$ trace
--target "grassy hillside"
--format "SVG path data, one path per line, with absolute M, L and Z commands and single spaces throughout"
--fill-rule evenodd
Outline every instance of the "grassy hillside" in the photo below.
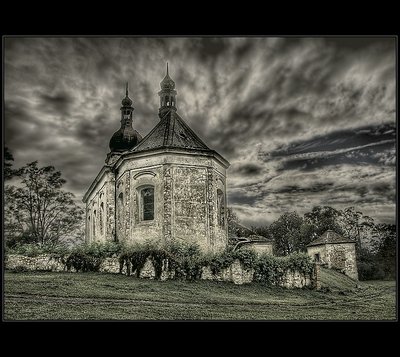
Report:
M 339 272 L 334 270 L 321 267 L 321 286 L 326 287 L 332 290 L 338 291 L 342 291 L 353 290 L 360 286 L 357 281 L 355 281 L 349 277 Z
M 288 290 L 281 288 L 270 288 L 257 284 L 238 286 L 231 283 L 200 281 L 191 282 L 179 281 L 153 281 L 118 275 L 94 273 L 16 273 L 6 272 L 4 283 L 5 295 L 4 318 L 8 320 L 47 320 L 89 319 L 108 320 L 117 319 L 140 320 L 154 319 L 169 320 L 203 319 L 210 320 L 240 320 L 245 319 L 258 320 L 290 320 L 305 319 L 318 320 L 395 319 L 395 282 L 363 283 L 361 287 L 352 290 L 339 288 L 328 291 L 317 291 L 305 289 Z M 328 273 L 323 276 L 333 284 L 336 276 Z

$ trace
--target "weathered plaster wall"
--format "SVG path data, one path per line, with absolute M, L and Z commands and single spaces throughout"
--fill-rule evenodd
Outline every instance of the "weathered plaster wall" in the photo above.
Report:
M 334 268 L 339 270 L 353 279 L 358 280 L 358 275 L 356 259 L 355 247 L 355 243 L 338 243 L 334 244 L 328 244 L 308 247 L 307 250 L 309 256 L 314 260 L 315 254 L 320 254 L 320 260 L 321 264 L 325 265 L 329 268 Z
M 85 238 L 86 242 L 100 241 L 101 242 L 114 240 L 114 222 L 115 216 L 114 211 L 115 207 L 114 200 L 114 175 L 107 169 L 104 174 L 97 183 L 94 189 L 88 198 L 86 205 L 86 231 Z
M 261 254 L 266 254 L 273 255 L 273 244 L 268 242 L 269 243 L 253 242 L 255 243 L 251 243 L 243 245 L 243 247 L 249 248 L 253 249 L 256 253 Z
M 207 168 L 192 166 L 173 166 L 173 187 L 172 202 L 173 208 L 173 220 L 172 227 L 173 237 L 178 240 L 196 243 L 201 247 L 206 249 L 210 242 L 210 236 L 208 211 L 207 202 Z
M 164 152 L 151 155 L 136 156 L 121 162 L 117 167 L 118 172 L 117 181 L 117 202 L 116 206 L 117 214 L 117 239 L 132 242 L 150 239 L 162 239 L 166 241 L 174 239 L 197 243 L 205 250 L 210 249 L 214 251 L 224 249 L 227 244 L 226 203 L 226 170 L 215 158 L 205 155 L 193 155 Z M 144 185 L 153 185 L 155 189 L 155 219 L 151 221 L 139 221 L 139 205 L 138 188 Z M 223 191 L 224 209 L 223 225 L 219 224 L 218 218 L 217 189 Z M 123 204 L 118 198 L 123 197 Z

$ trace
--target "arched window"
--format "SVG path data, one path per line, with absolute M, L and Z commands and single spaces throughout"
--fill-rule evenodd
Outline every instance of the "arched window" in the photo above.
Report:
M 87 228 L 88 226 L 87 231 L 87 238 L 89 241 L 91 237 L 90 236 L 90 227 L 91 229 L 90 224 L 90 216 L 88 216 L 88 219 Z
M 121 191 L 118 196 L 117 203 L 117 231 L 119 231 L 122 229 L 122 225 L 124 213 L 123 194 Z
M 104 231 L 103 223 L 104 215 L 104 203 L 102 202 L 100 206 L 100 215 L 99 219 L 100 227 L 100 234 L 103 235 Z
M 93 215 L 93 219 L 92 226 L 93 224 L 92 231 L 92 238 L 95 238 L 96 234 L 96 210 L 94 210 Z
M 139 220 L 142 221 L 147 221 L 154 220 L 154 186 L 143 186 L 139 188 L 138 187 L 139 199 Z
M 223 190 L 218 189 L 217 192 L 217 206 L 218 224 L 219 226 L 224 227 L 225 225 L 225 208 L 224 195 L 222 191 Z

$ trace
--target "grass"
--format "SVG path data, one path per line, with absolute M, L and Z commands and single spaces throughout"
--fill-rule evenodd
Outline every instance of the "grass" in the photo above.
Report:
M 270 288 L 257 284 L 253 284 L 238 286 L 231 283 L 204 281 L 187 282 L 183 281 L 153 281 L 118 275 L 95 273 L 49 273 L 31 272 L 21 273 L 5 272 L 4 283 L 4 320 L 84 320 L 88 319 L 109 320 L 264 320 L 396 320 L 395 293 L 395 282 L 362 282 L 357 289 L 351 278 L 341 287 L 339 277 L 334 274 L 324 273 L 322 278 L 324 286 L 332 284 L 331 288 L 320 291 L 305 289 L 288 290 L 281 288 Z

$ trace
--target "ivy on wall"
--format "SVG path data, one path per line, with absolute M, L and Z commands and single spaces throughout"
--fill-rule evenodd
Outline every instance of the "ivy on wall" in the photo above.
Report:
M 150 241 L 140 244 L 135 244 L 127 246 L 115 242 L 85 244 L 69 250 L 57 250 L 53 252 L 43 252 L 35 251 L 35 254 L 51 254 L 62 262 L 68 271 L 74 269 L 79 272 L 97 272 L 106 258 L 111 257 L 118 258 L 119 264 L 119 272 L 122 273 L 125 266 L 127 275 L 135 274 L 138 278 L 147 260 L 150 259 L 155 269 L 155 279 L 160 279 L 164 269 L 176 279 L 196 280 L 201 278 L 203 267 L 210 267 L 212 273 L 217 274 L 231 266 L 234 261 L 238 260 L 244 268 L 254 272 L 254 281 L 267 285 L 280 285 L 288 271 L 298 272 L 306 277 L 312 278 L 314 265 L 310 258 L 305 253 L 297 253 L 284 257 L 277 257 L 265 254 L 257 255 L 255 251 L 245 248 L 234 251 L 231 247 L 217 254 L 206 254 L 201 251 L 200 247 L 194 244 L 173 241 L 167 244 L 162 244 Z M 10 252 L 15 254 L 20 252 Z

